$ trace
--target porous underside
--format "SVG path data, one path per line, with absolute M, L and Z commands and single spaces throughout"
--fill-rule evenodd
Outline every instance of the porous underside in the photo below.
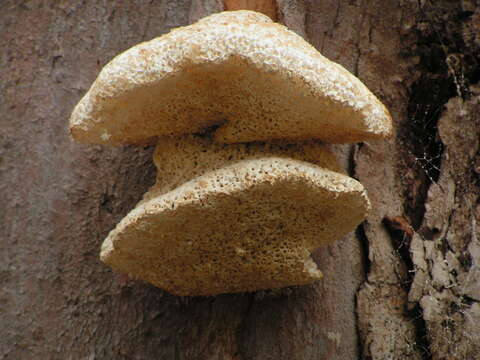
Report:
M 109 235 L 102 246 L 101 259 L 118 271 L 128 273 L 177 295 L 208 295 L 283 287 L 310 283 L 320 278 L 321 274 L 310 257 L 311 252 L 317 247 L 327 244 L 352 230 L 367 214 L 369 203 L 361 183 L 341 174 L 301 160 L 316 152 L 324 164 L 331 164 L 332 156 L 319 145 L 311 142 L 293 145 L 267 145 L 261 144 L 215 145 L 208 147 L 210 140 L 192 137 L 181 139 L 166 139 L 158 145 L 155 156 L 157 164 L 163 164 L 157 184 L 139 205 L 127 215 Z M 201 164 L 193 171 L 178 166 L 179 161 L 188 158 L 196 147 L 196 155 L 192 161 Z M 170 160 L 167 164 L 161 162 L 161 158 Z
M 193 25 L 173 30 L 168 34 L 133 47 L 115 58 L 103 69 L 89 91 L 76 107 L 70 120 L 71 135 L 78 141 L 86 143 L 112 144 L 141 143 L 154 136 L 184 134 L 201 132 L 210 126 L 219 126 L 215 133 L 217 141 L 226 143 L 270 140 L 280 138 L 303 139 L 317 138 L 329 142 L 356 142 L 390 135 L 392 128 L 390 115 L 383 105 L 360 81 L 341 66 L 326 59 L 299 36 L 261 14 L 249 11 L 215 13 Z

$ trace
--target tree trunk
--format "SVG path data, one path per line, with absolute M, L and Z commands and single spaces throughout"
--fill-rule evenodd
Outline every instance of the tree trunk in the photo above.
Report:
M 393 116 L 397 134 L 390 140 L 334 147 L 346 170 L 366 186 L 373 208 L 369 218 L 354 233 L 316 252 L 315 258 L 325 277 L 314 285 L 253 293 L 188 298 L 176 297 L 150 285 L 114 273 L 97 259 L 102 240 L 154 182 L 155 174 L 151 158 L 153 148 L 83 146 L 71 142 L 66 131 L 69 114 L 105 64 L 117 54 L 134 45 L 223 9 L 222 0 L 136 1 L 129 2 L 6 0 L 0 3 L 0 195 L 4 204 L 0 212 L 0 359 L 400 359 L 480 359 L 480 111 L 479 60 L 480 48 L 480 8 L 475 1 L 415 0 L 276 0 L 277 19 L 304 37 L 328 58 L 341 64 L 357 76 L 386 104 Z

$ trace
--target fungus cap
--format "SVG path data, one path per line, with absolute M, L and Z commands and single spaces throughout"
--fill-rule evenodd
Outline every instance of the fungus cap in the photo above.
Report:
M 346 234 L 365 218 L 370 205 L 363 186 L 355 180 L 325 167 L 338 169 L 333 157 L 323 146 L 315 142 L 295 144 L 216 144 L 207 139 L 194 136 L 180 139 L 161 139 L 155 153 L 155 163 L 162 166 L 157 183 L 137 206 L 119 224 L 108 236 L 102 247 L 101 259 L 117 271 L 128 273 L 178 295 L 210 295 L 308 284 L 320 278 L 321 274 L 309 255 L 313 250 Z M 183 159 L 187 159 L 196 166 L 178 166 Z M 305 162 L 313 158 L 314 164 Z
M 135 46 L 116 57 L 105 66 L 90 89 L 73 111 L 70 121 L 70 132 L 78 142 L 116 145 L 142 143 L 155 136 L 176 135 L 200 132 L 212 126 L 219 126 L 215 133 L 216 141 L 228 143 L 271 140 L 280 138 L 303 139 L 317 138 L 329 142 L 356 142 L 390 135 L 392 131 L 391 117 L 385 107 L 360 81 L 341 66 L 327 59 L 300 37 L 283 26 L 272 22 L 267 16 L 251 11 L 235 11 L 215 14 L 203 19 L 192 25 L 176 29 L 163 36 Z

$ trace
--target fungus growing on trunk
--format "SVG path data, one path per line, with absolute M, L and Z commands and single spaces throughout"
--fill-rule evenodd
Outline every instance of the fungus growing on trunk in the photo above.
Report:
M 348 233 L 365 218 L 370 205 L 364 189 L 360 183 L 344 174 L 327 148 L 319 142 L 352 142 L 389 136 L 392 130 L 391 120 L 387 110 L 361 82 L 339 65 L 327 60 L 301 38 L 263 15 L 248 10 L 216 14 L 156 39 L 136 46 L 113 59 L 102 71 L 88 92 L 76 107 L 70 120 L 71 135 L 79 142 L 116 145 L 141 143 L 158 138 L 154 159 L 158 171 L 157 182 L 138 205 L 110 233 L 102 246 L 101 259 L 116 270 L 131 274 L 178 295 L 210 295 L 228 292 L 250 291 L 311 283 L 322 276 L 310 256 L 312 251 Z

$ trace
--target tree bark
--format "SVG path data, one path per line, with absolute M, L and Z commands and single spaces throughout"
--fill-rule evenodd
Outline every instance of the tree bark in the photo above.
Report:
M 338 62 L 361 79 L 390 108 L 397 132 L 391 140 L 334 146 L 347 172 L 365 185 L 374 209 L 357 231 L 314 254 L 325 278 L 314 285 L 273 291 L 190 298 L 176 297 L 152 286 L 114 273 L 97 259 L 101 242 L 155 180 L 151 148 L 83 146 L 73 143 L 66 134 L 69 114 L 105 64 L 117 54 L 142 41 L 148 40 L 224 8 L 221 0 L 100 2 L 87 0 L 62 2 L 4 0 L 0 5 L 0 196 L 4 203 L 0 211 L 0 359 L 454 359 L 480 359 L 480 151 L 480 95 L 478 63 L 480 51 L 480 8 L 475 1 L 351 0 L 276 0 L 277 19 L 296 31 L 331 60 Z

